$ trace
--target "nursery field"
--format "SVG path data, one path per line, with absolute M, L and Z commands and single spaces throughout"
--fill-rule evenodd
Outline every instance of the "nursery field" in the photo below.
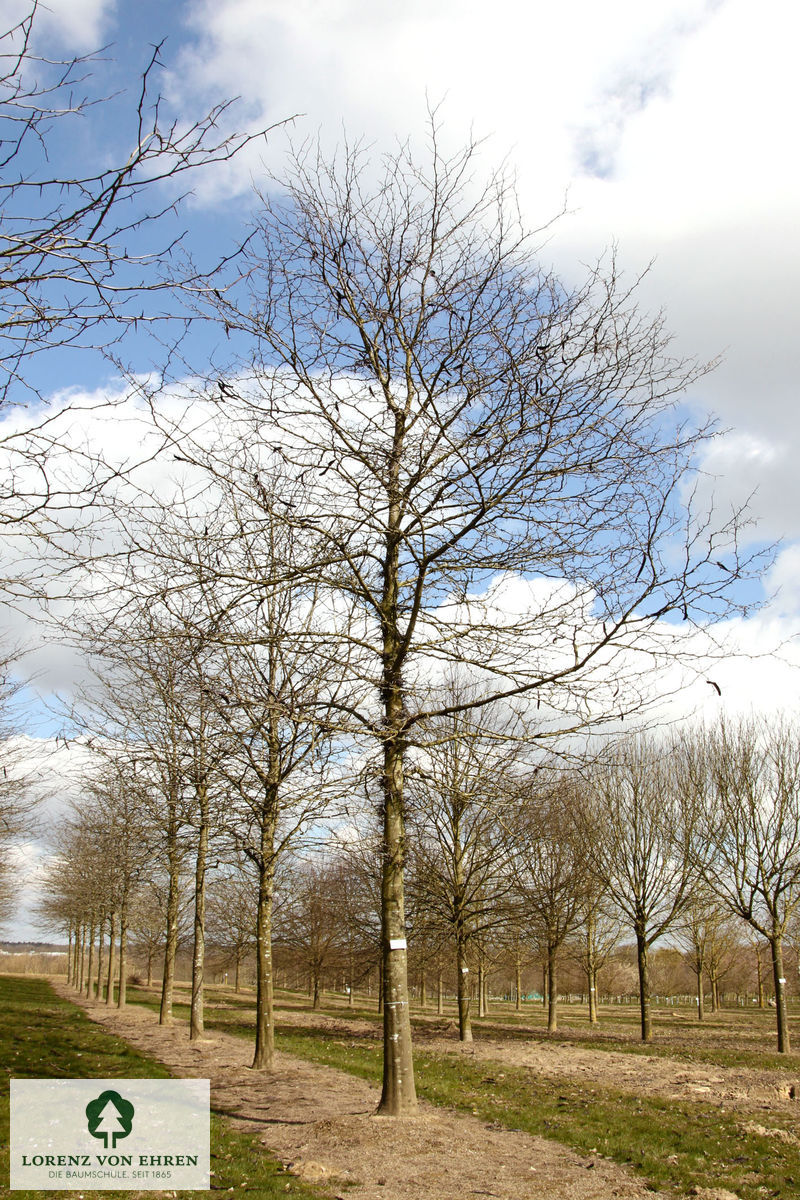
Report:
M 600 1023 L 592 1028 L 582 1008 L 565 1005 L 558 1034 L 548 1035 L 540 1005 L 494 1005 L 490 1017 L 474 1021 L 474 1043 L 460 1046 L 451 1013 L 416 1012 L 414 1018 L 420 1117 L 412 1122 L 374 1118 L 381 1064 L 381 1023 L 373 1001 L 327 996 L 317 1011 L 304 996 L 282 992 L 278 998 L 278 1065 L 270 1078 L 248 1070 L 253 1021 L 253 994 L 209 987 L 204 1040 L 190 1044 L 187 1034 L 188 996 L 178 991 L 173 1027 L 157 1026 L 155 989 L 132 987 L 129 1008 L 120 1013 L 35 977 L 0 977 L 0 1060 L 7 1077 L 153 1077 L 198 1075 L 212 1079 L 212 1193 L 299 1196 L 436 1200 L 475 1195 L 581 1200 L 662 1195 L 749 1200 L 800 1195 L 800 1077 L 800 1055 L 774 1053 L 771 1011 L 732 1009 L 709 1015 L 701 1025 L 687 1007 L 657 1010 L 653 1045 L 639 1044 L 635 1010 L 617 1006 L 602 1009 Z M 3 1144 L 0 1181 L 7 1180 L 8 1087 L 2 1096 Z M 157 1193 L 105 1192 L 114 1197 Z
M 284 992 L 278 996 L 278 1065 L 268 1078 L 248 1070 L 253 1026 L 253 997 L 224 988 L 208 988 L 205 1040 L 190 1044 L 185 1021 L 188 1010 L 179 991 L 172 1028 L 156 1025 L 156 991 L 132 987 L 129 1008 L 122 1013 L 82 1001 L 89 1013 L 151 1061 L 164 1062 L 173 1074 L 211 1077 L 215 1107 L 260 1130 L 261 1140 L 290 1172 L 291 1188 L 304 1179 L 330 1195 L 443 1200 L 471 1195 L 581 1200 L 661 1194 L 721 1200 L 800 1195 L 800 1091 L 800 1056 L 775 1054 L 772 1012 L 735 1009 L 710 1014 L 701 1026 L 688 1008 L 658 1009 L 653 1044 L 645 1048 L 637 1040 L 636 1010 L 615 1006 L 603 1010 L 594 1029 L 578 1006 L 564 1006 L 559 1033 L 548 1036 L 540 1006 L 529 1004 L 518 1015 L 511 1006 L 495 1005 L 489 1018 L 475 1021 L 475 1042 L 460 1046 L 451 1013 L 415 1012 L 416 1073 L 422 1113 L 415 1122 L 374 1118 L 381 1064 L 381 1024 L 373 1001 L 327 996 L 316 1012 L 305 997 Z M 234 1189 L 272 1195 L 248 1176 L 248 1183 Z

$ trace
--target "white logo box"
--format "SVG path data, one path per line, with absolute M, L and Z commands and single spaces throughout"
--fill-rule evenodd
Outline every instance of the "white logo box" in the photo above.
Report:
M 210 1089 L 208 1080 L 96 1079 L 11 1079 L 10 1084 L 11 1131 L 10 1144 L 10 1190 L 208 1190 L 210 1186 Z

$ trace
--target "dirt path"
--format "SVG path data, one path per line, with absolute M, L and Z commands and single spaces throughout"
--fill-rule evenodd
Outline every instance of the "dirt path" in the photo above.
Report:
M 348 1074 L 279 1053 L 276 1072 L 268 1077 L 247 1070 L 252 1047 L 237 1036 L 217 1033 L 200 1043 L 189 1043 L 184 1022 L 167 1028 L 158 1026 L 154 1012 L 136 1007 L 123 1012 L 82 1001 L 89 1016 L 141 1050 L 159 1059 L 177 1075 L 211 1078 L 213 1103 L 260 1133 L 265 1146 L 303 1178 L 348 1182 L 347 1200 L 464 1200 L 472 1196 L 495 1197 L 501 1200 L 658 1200 L 659 1195 L 600 1156 L 583 1157 L 548 1140 L 488 1125 L 475 1118 L 422 1104 L 417 1119 L 399 1121 L 373 1116 L 379 1099 L 377 1088 Z M 75 1003 L 75 993 L 61 985 L 60 993 Z

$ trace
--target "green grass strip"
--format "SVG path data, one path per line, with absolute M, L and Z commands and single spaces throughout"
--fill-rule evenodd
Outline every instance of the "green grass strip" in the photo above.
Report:
M 0 1188 L 9 1181 L 9 1078 L 169 1078 L 169 1072 L 162 1064 L 145 1056 L 88 1019 L 81 1009 L 57 996 L 44 979 L 0 976 L 0 1068 L 3 1084 L 0 1093 Z M 219 1112 L 213 1112 L 211 1123 L 211 1191 L 104 1191 L 95 1193 L 110 1200 L 143 1200 L 165 1194 L 183 1200 L 221 1194 L 251 1194 L 263 1200 L 292 1196 L 297 1200 L 318 1200 L 331 1195 L 326 1189 L 313 1189 L 287 1174 L 276 1160 L 268 1155 L 257 1136 L 234 1128 Z M 43 1200 L 63 1193 L 27 1190 L 11 1193 L 16 1197 Z

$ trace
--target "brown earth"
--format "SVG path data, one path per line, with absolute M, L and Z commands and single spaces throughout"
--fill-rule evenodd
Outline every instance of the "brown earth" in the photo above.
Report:
M 188 1041 L 185 1022 L 159 1027 L 155 1013 L 138 1007 L 119 1011 L 79 999 L 91 1018 L 164 1064 L 176 1075 L 210 1078 L 213 1103 L 246 1128 L 258 1131 L 265 1146 L 295 1173 L 308 1180 L 347 1184 L 348 1200 L 463 1200 L 476 1195 L 506 1200 L 658 1200 L 659 1195 L 598 1154 L 585 1157 L 548 1140 L 485 1123 L 476 1118 L 421 1103 L 418 1118 L 397 1120 L 374 1116 L 379 1096 L 377 1087 L 343 1072 L 279 1052 L 275 1072 L 267 1075 L 248 1070 L 252 1047 L 240 1038 L 216 1032 L 198 1044 Z M 74 1002 L 76 994 L 62 984 L 56 988 Z M 484 1054 L 485 1046 L 473 1045 L 473 1052 Z
M 443 1027 L 453 1023 L 439 1020 L 415 1026 L 415 1043 L 434 1053 L 460 1055 L 474 1060 L 527 1068 L 540 1077 L 570 1078 L 579 1083 L 597 1083 L 609 1088 L 673 1100 L 693 1100 L 724 1105 L 729 1111 L 756 1112 L 774 1110 L 800 1116 L 800 1063 L 782 1070 L 714 1066 L 654 1055 L 587 1048 L 559 1040 L 557 1035 L 548 1041 L 520 1039 L 518 1031 L 511 1037 L 492 1037 L 482 1030 L 478 1040 L 461 1046 L 452 1035 L 444 1036 Z M 280 1008 L 279 1024 L 326 1029 L 334 1037 L 375 1037 L 379 1034 L 375 1023 L 343 1015 L 334 1017 L 300 1008 Z M 658 1038 L 684 1044 L 687 1036 L 683 1030 L 667 1031 Z M 238 1020 L 247 1020 L 247 1012 L 239 1011 Z M 790 1096 L 793 1088 L 798 1098 Z

